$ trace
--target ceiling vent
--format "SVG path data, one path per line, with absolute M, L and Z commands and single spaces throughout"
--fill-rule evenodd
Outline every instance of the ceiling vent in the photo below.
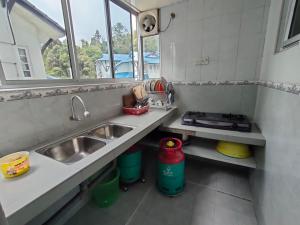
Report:
M 159 30 L 158 26 L 159 22 L 158 13 L 158 9 L 154 9 L 152 10 L 146 11 L 139 14 L 139 24 L 141 36 L 144 37 L 150 36 L 158 34 Z

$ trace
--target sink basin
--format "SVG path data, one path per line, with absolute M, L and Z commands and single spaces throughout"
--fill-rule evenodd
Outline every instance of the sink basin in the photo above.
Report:
M 100 149 L 106 145 L 106 143 L 97 139 L 83 136 L 79 136 L 79 137 L 74 138 L 58 144 L 48 148 L 37 151 L 39 153 L 46 156 L 61 162 L 69 164 L 69 163 L 73 163 L 80 160 L 86 156 Z
M 134 128 L 127 126 L 115 124 L 113 124 L 107 123 L 109 124 L 105 124 L 91 131 L 90 134 L 91 135 L 98 137 L 98 138 L 107 139 L 111 140 L 112 139 L 118 138 L 131 131 Z

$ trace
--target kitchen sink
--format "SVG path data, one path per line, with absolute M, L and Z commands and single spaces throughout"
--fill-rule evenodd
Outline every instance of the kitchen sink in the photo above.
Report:
M 53 159 L 67 164 L 73 163 L 80 160 L 86 156 L 100 149 L 106 145 L 106 143 L 100 140 L 98 140 L 94 138 L 83 136 L 78 136 L 80 137 L 73 138 L 48 148 L 39 150 L 37 152 Z
M 112 140 L 113 139 L 118 138 L 129 132 L 133 129 L 132 127 L 116 124 L 107 123 L 107 124 L 102 125 L 95 129 L 90 132 L 89 134 L 95 136 L 99 138 Z

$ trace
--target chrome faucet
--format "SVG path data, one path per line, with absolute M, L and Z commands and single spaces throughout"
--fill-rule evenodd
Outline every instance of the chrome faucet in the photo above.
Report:
M 71 103 L 72 115 L 70 119 L 72 120 L 79 121 L 83 119 L 84 118 L 87 118 L 90 117 L 90 113 L 87 109 L 82 98 L 77 95 L 73 95 L 71 99 Z M 74 102 L 75 98 L 76 100 L 77 98 L 83 107 L 84 111 L 83 115 L 83 118 L 81 117 L 80 117 L 75 113 Z

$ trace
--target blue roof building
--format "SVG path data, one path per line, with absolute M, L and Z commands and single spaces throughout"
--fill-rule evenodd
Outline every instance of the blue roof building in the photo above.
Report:
M 134 57 L 134 70 L 137 71 L 138 59 L 137 51 L 132 58 L 132 54 L 113 54 L 114 59 L 115 71 L 115 78 L 134 78 L 133 70 L 132 61 Z M 159 70 L 160 61 L 160 57 L 159 53 L 151 52 L 144 52 L 144 77 L 146 78 L 150 77 L 153 78 L 160 77 Z M 99 78 L 110 78 L 110 64 L 109 60 L 110 60 L 109 54 L 103 54 L 101 58 L 96 62 L 96 66 L 97 74 Z

